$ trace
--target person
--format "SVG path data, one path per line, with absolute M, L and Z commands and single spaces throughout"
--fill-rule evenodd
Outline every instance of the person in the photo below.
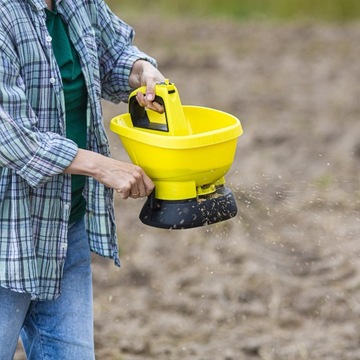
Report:
M 102 122 L 101 98 L 117 103 L 127 100 L 131 91 L 141 86 L 146 86 L 146 94 L 137 93 L 138 104 L 163 113 L 163 107 L 154 101 L 156 84 L 165 80 L 154 59 L 142 52 L 133 44 L 134 30 L 112 12 L 103 0 L 43 0 L 0 0 L 0 231 L 0 360 L 13 359 L 20 336 L 28 359 L 94 360 L 93 317 L 90 252 L 112 259 L 119 266 L 113 202 L 114 189 L 123 199 L 144 197 L 150 194 L 154 186 L 151 180 L 140 167 L 111 158 L 105 129 Z

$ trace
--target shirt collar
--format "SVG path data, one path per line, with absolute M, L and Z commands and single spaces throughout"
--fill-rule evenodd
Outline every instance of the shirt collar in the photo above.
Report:
M 46 9 L 46 3 L 42 0 L 28 0 L 31 5 L 35 7 L 38 11 L 43 10 L 45 7 Z M 57 5 L 63 0 L 55 0 L 56 5 Z

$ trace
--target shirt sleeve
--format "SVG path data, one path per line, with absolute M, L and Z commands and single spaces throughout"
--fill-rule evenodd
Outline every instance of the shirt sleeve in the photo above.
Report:
M 129 78 L 134 62 L 140 59 L 148 61 L 157 67 L 156 60 L 138 49 L 133 43 L 135 34 L 134 29 L 116 16 L 108 7 L 104 2 L 100 0 L 99 5 L 100 12 L 98 17 L 100 24 L 100 46 L 97 47 L 102 50 L 99 55 L 100 59 L 100 64 L 102 88 L 102 97 L 113 102 L 127 101 L 129 94 L 133 90 L 129 84 Z
M 35 114 L 26 98 L 25 87 L 17 68 L 15 59 L 8 56 L 6 50 L 2 47 L 0 50 L 0 166 L 11 168 L 28 182 L 31 187 L 38 187 L 50 180 L 52 176 L 62 173 L 66 167 L 68 167 L 76 155 L 78 149 L 76 144 L 70 140 L 58 134 L 50 132 L 40 132 L 36 126 L 38 120 Z

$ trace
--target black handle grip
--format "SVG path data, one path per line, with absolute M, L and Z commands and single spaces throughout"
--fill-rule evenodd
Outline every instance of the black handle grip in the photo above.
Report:
M 164 101 L 160 96 L 156 95 L 154 101 L 158 103 L 164 107 L 165 114 L 166 120 L 166 124 L 160 124 L 151 122 L 148 115 L 146 109 L 139 104 L 135 96 L 131 97 L 129 101 L 129 111 L 134 128 L 135 127 L 155 130 L 164 131 L 168 132 L 169 130 L 167 121 L 166 112 Z

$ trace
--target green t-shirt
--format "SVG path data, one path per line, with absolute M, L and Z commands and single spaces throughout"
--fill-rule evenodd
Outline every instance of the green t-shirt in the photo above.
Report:
M 86 117 L 87 101 L 87 92 L 84 77 L 82 73 L 78 55 L 70 39 L 67 26 L 63 21 L 59 13 L 55 9 L 53 12 L 46 9 L 47 20 L 46 21 L 48 30 L 52 38 L 53 51 L 61 73 L 64 91 L 66 116 L 66 137 L 72 140 L 77 144 L 79 148 L 86 148 L 87 130 L 87 121 Z M 84 215 L 86 205 L 85 200 L 82 194 L 85 184 L 85 176 L 79 175 L 72 175 L 72 204 L 69 222 L 74 222 L 80 219 Z

